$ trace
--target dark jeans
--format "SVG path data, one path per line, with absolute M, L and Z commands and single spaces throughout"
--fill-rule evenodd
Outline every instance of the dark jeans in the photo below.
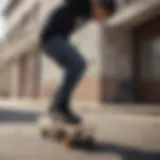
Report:
M 64 77 L 62 83 L 58 89 L 53 100 L 52 106 L 51 109 L 55 107 L 59 107 L 66 108 L 70 106 L 71 97 L 74 90 L 77 84 L 81 78 L 85 70 L 86 66 L 85 60 L 84 59 L 70 44 L 66 39 L 60 36 L 56 36 L 58 37 L 55 37 L 51 40 L 45 43 L 44 48 L 45 52 L 49 57 L 53 59 L 63 68 L 65 72 Z M 53 73 L 52 73 L 50 74 L 55 74 Z

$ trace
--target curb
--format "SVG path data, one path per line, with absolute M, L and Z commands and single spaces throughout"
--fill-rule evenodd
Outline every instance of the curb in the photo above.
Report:
M 74 102 L 73 105 L 75 110 L 89 112 L 93 111 L 94 112 L 101 112 L 101 113 L 105 112 L 116 114 L 124 114 L 141 115 L 156 116 L 160 116 L 160 105 L 146 105 L 128 104 L 105 104 L 87 103 L 82 103 Z M 0 108 L 14 109 L 31 110 L 41 111 L 45 111 L 46 110 L 49 103 L 49 101 L 45 99 L 35 100 L 26 100 L 28 99 L 22 100 L 15 100 L 11 99 L 9 100 L 0 100 Z

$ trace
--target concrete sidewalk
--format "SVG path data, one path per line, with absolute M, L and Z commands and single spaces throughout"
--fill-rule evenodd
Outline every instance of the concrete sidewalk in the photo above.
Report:
M 47 141 L 43 140 L 38 136 L 37 123 L 37 119 L 39 116 L 39 111 L 43 111 L 43 104 L 39 102 L 40 106 L 32 105 L 35 104 L 28 101 L 19 103 L 15 101 L 5 102 L 5 104 L 3 100 L 3 105 L 0 109 L 0 143 L 1 141 L 0 150 L 0 159 L 4 160 L 1 155 L 6 159 L 27 160 L 27 159 L 34 160 L 48 160 L 52 159 L 61 160 L 59 159 L 73 160 L 77 159 L 92 160 L 96 159 L 103 160 L 160 160 L 160 116 L 157 116 L 157 114 L 151 114 L 151 112 L 146 112 L 142 114 L 136 110 L 139 108 L 136 106 L 120 106 L 121 109 L 117 109 L 119 106 L 107 105 L 106 108 L 101 106 L 93 107 L 86 109 L 78 110 L 79 114 L 83 117 L 86 123 L 95 128 L 95 133 L 97 141 L 97 145 L 95 150 L 89 152 L 81 150 L 76 151 L 72 152 L 63 148 L 52 142 L 51 140 Z M 127 111 L 124 109 L 132 107 L 137 109 L 133 109 Z M 29 104 L 32 104 L 30 107 Z M 83 105 L 79 105 L 84 107 Z
M 4 109 L 0 110 L 1 114 L 8 120 L 1 121 L 0 126 L 0 143 L 1 141 L 0 150 L 0 160 L 1 158 L 1 153 L 6 159 L 27 160 L 27 159 L 34 160 L 47 160 L 54 159 L 59 160 L 63 159 L 70 160 L 80 159 L 89 160 L 149 160 L 160 160 L 160 140 L 159 136 L 160 130 L 160 117 L 154 116 L 143 116 L 124 114 L 111 114 L 107 112 L 101 112 L 100 114 L 97 112 L 89 112 L 81 113 L 84 118 L 86 123 L 94 126 L 97 144 L 95 149 L 91 151 L 83 150 L 67 150 L 61 146 L 59 146 L 51 140 L 44 140 L 39 137 L 36 121 L 37 115 L 30 112 L 19 111 L 19 109 L 15 109 L 11 110 L 7 109 L 4 116 Z

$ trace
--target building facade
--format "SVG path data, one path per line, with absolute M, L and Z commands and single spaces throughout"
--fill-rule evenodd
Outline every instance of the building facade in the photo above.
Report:
M 71 40 L 75 46 L 84 56 L 88 64 L 88 69 L 84 78 L 76 90 L 76 93 L 74 99 L 78 101 L 91 101 L 96 103 L 117 102 L 141 102 L 145 103 L 148 102 L 155 103 L 160 102 L 160 70 L 158 69 L 160 66 L 159 62 L 160 58 L 160 0 L 129 0 L 117 0 L 117 13 L 107 21 L 100 25 L 92 21 L 88 22 L 85 26 L 79 29 L 72 35 Z M 63 1 L 57 0 L 52 1 L 50 0 L 27 0 L 23 1 L 17 0 L 11 0 L 7 7 L 5 8 L 4 13 L 7 23 L 5 43 L 5 48 L 0 55 L 0 64 L 1 74 L 7 69 L 8 76 L 3 76 L 7 83 L 5 87 L 8 97 L 17 98 L 28 98 L 32 99 L 39 98 L 50 98 L 53 92 L 59 84 L 61 80 L 62 72 L 51 60 L 47 58 L 41 49 L 39 43 L 39 34 L 46 21 L 47 16 L 49 12 L 58 6 Z
M 7 81 L 9 87 L 6 90 L 8 97 L 17 98 L 33 97 L 37 97 L 38 91 L 38 78 L 39 80 L 38 73 L 38 63 L 37 44 L 38 31 L 35 24 L 37 24 L 38 20 L 38 6 L 34 0 L 32 3 L 28 0 L 29 1 L 20 1 L 17 0 L 13 1 L 9 1 L 8 5 L 4 11 L 4 15 L 6 19 L 6 29 L 5 44 L 5 48 L 1 54 L 1 71 L 6 70 L 6 69 L 10 71 L 9 78 L 5 78 L 8 82 Z

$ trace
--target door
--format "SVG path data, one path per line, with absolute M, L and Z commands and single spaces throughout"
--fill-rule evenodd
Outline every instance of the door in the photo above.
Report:
M 136 41 L 137 45 L 136 60 L 135 64 L 136 72 L 135 74 L 137 90 L 136 94 L 138 102 L 149 103 L 160 103 L 160 19 L 158 19 L 153 22 L 146 25 L 138 29 L 136 33 Z

